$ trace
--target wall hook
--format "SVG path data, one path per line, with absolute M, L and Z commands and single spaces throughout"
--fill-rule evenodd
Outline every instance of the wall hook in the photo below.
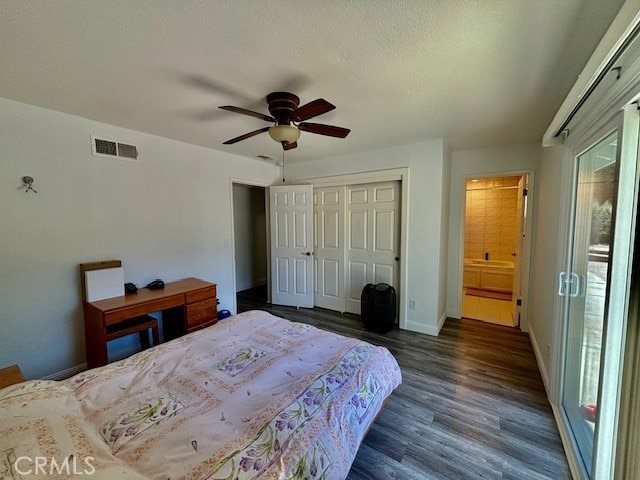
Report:
M 25 188 L 25 193 L 32 191 L 35 193 L 39 193 L 33 187 L 34 179 L 30 176 L 26 176 L 22 177 L 22 179 L 26 187 Z

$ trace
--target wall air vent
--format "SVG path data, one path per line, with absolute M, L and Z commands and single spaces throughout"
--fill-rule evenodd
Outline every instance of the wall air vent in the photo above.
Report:
M 138 151 L 136 146 L 128 144 L 120 143 L 116 141 L 103 138 L 99 138 L 92 135 L 91 137 L 92 143 L 92 154 L 95 156 L 117 157 L 131 159 L 137 159 L 138 155 Z
M 95 152 L 99 154 L 106 155 L 117 156 L 117 146 L 116 142 L 113 142 L 101 139 L 95 138 Z
M 119 143 L 117 144 L 118 150 L 118 156 L 128 158 L 137 159 L 138 153 L 136 146 L 125 144 Z

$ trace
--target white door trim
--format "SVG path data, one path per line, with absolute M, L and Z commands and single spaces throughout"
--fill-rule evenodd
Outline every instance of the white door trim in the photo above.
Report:
M 408 276 L 407 260 L 409 219 L 408 215 L 409 201 L 409 184 L 410 167 L 405 167 L 399 168 L 333 176 L 318 177 L 296 180 L 293 184 L 311 184 L 316 187 L 351 185 L 397 180 L 401 182 L 400 188 L 401 192 L 400 242 L 400 266 L 398 291 L 399 313 L 399 325 L 400 329 L 406 329 L 407 317 L 407 290 Z

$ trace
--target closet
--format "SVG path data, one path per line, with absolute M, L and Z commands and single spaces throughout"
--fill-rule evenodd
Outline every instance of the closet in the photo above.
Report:
M 344 312 L 360 314 L 360 297 L 363 287 L 368 283 L 388 283 L 398 290 L 399 284 L 401 193 L 401 181 L 387 181 L 365 184 L 318 187 L 313 189 L 314 261 L 314 306 Z

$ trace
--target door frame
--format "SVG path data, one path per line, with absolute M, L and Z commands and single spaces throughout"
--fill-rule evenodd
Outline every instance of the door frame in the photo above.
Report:
M 301 179 L 292 181 L 293 184 L 310 184 L 314 187 L 342 186 L 374 183 L 386 181 L 400 181 L 400 243 L 400 255 L 398 279 L 399 319 L 399 325 L 400 329 L 406 329 L 407 317 L 407 280 L 408 223 L 409 179 L 410 167 L 402 167 L 393 169 L 379 170 L 359 173 Z
M 266 236 L 266 242 L 267 280 L 268 302 L 271 303 L 270 286 L 271 281 L 270 256 L 270 242 L 269 227 L 270 223 L 269 208 L 268 188 L 270 184 L 263 182 L 234 177 L 229 177 L 229 193 L 231 237 L 230 239 L 232 270 L 233 299 L 232 312 L 237 313 L 236 277 L 236 262 L 235 239 L 235 225 L 233 193 L 233 185 L 242 185 L 260 187 L 264 188 L 265 200 L 266 228 L 265 234 Z
M 514 275 L 512 283 L 512 311 L 514 327 L 520 328 L 521 320 L 521 308 L 522 299 L 518 305 L 518 294 L 522 294 L 523 265 L 522 256 L 526 249 L 525 241 L 528 237 L 522 237 L 523 232 L 526 232 L 526 226 L 524 223 L 527 217 L 529 184 L 529 175 L 522 175 L 518 185 L 518 196 L 517 203 L 520 203 L 520 207 L 516 207 L 517 216 L 516 231 L 516 253 L 514 265 Z M 532 232 L 527 232 L 530 237 Z
M 585 186 L 580 186 L 580 165 L 592 159 L 581 159 L 610 136 L 615 135 L 619 145 L 622 128 L 622 123 L 616 121 L 613 126 L 599 133 L 585 145 L 578 149 L 581 153 L 573 154 L 571 161 L 572 170 L 570 192 L 570 217 L 566 224 L 568 231 L 567 243 L 563 248 L 563 264 L 560 271 L 573 274 L 577 272 L 578 277 L 585 277 L 578 289 L 578 294 L 575 300 L 566 292 L 562 298 L 562 314 L 560 318 L 563 329 L 562 358 L 562 368 L 560 374 L 562 385 L 559 392 L 558 405 L 561 417 L 566 424 L 567 430 L 573 432 L 571 436 L 575 456 L 583 475 L 587 477 L 594 463 L 600 425 L 598 420 L 593 438 L 589 464 L 585 463 L 584 452 L 580 451 L 579 442 L 583 445 L 590 440 L 588 429 L 577 411 L 569 411 L 565 406 L 567 399 L 566 391 L 572 383 L 577 391 L 580 379 L 580 367 L 584 360 L 578 358 L 582 348 L 583 335 L 581 333 L 578 341 L 570 342 L 572 328 L 579 322 L 577 330 L 581 331 L 584 325 L 587 308 L 585 301 L 588 285 L 586 278 L 588 269 L 588 261 L 584 254 L 589 243 L 591 219 L 585 220 L 584 216 L 578 217 L 579 213 L 586 214 L 582 211 L 592 200 L 585 201 L 582 195 L 593 194 L 594 185 L 587 183 L 592 189 L 587 192 Z M 603 307 L 603 321 L 602 342 L 599 363 L 602 368 L 602 358 L 606 347 L 608 306 L 608 297 Z M 597 404 L 601 407 L 600 397 L 604 368 L 599 369 Z M 608 270 L 605 290 L 609 299 L 612 271 Z M 612 217 L 611 241 L 610 246 L 612 249 L 616 225 Z M 578 405 L 577 393 L 575 398 L 570 399 L 572 404 Z M 574 284 L 567 282 L 564 289 L 571 289 Z M 615 215 L 617 198 L 613 201 L 613 212 Z M 614 185 L 617 191 L 618 185 L 617 178 Z M 616 170 L 619 166 L 619 157 L 617 161 Z M 569 369 L 574 375 L 569 376 Z
M 633 113 L 636 132 L 636 144 L 632 146 L 621 144 L 619 152 L 625 148 L 638 149 L 638 117 L 636 104 L 631 104 L 621 109 L 615 108 L 608 112 L 608 118 L 598 125 L 592 124 L 578 135 L 566 142 L 563 161 L 561 208 L 558 229 L 558 262 L 556 268 L 556 282 L 558 272 L 565 270 L 569 264 L 570 256 L 573 246 L 572 224 L 575 211 L 574 200 L 576 193 L 577 158 L 618 129 L 619 142 L 624 128 L 625 114 Z M 562 397 L 564 389 L 564 370 L 566 353 L 567 331 L 566 317 L 569 306 L 563 297 L 556 296 L 554 317 L 559 320 L 555 322 L 550 374 L 553 380 L 549 394 L 550 402 L 573 476 L 577 478 L 588 478 L 587 472 L 578 453 L 577 444 L 571 434 L 567 417 L 562 407 Z M 604 437 L 600 437 L 600 428 L 596 432 L 593 454 L 596 478 L 609 478 L 601 476 L 604 470 L 607 475 L 614 470 L 615 458 L 625 452 L 616 452 L 617 434 L 617 426 L 612 431 L 606 432 Z M 622 375 L 618 375 L 617 387 L 610 385 L 611 379 L 604 385 L 600 385 L 603 397 L 599 396 L 598 404 L 611 403 L 616 394 L 619 402 Z M 603 358 L 600 373 L 600 382 L 602 383 L 604 370 L 613 363 L 612 356 L 620 359 L 619 368 L 624 369 L 624 352 L 627 341 L 623 338 L 621 351 L 608 352 L 607 358 Z M 606 413 L 599 418 L 598 423 L 607 426 L 618 423 L 618 411 Z M 603 341 L 606 349 L 606 338 L 609 334 L 605 329 Z M 607 317 L 609 313 L 609 307 L 605 306 Z M 617 198 L 616 212 L 620 208 Z M 629 138 L 622 137 L 627 143 Z M 626 325 L 617 327 L 626 329 Z M 617 230 L 619 225 L 613 224 Z M 622 208 L 629 208 L 628 204 Z M 628 319 L 626 313 L 623 318 Z
M 557 282 L 558 272 L 565 270 L 568 263 L 569 252 L 573 249 L 573 238 L 571 227 L 575 213 L 575 207 L 572 202 L 576 195 L 577 186 L 574 181 L 577 174 L 577 164 L 576 159 L 618 128 L 619 124 L 616 117 L 612 117 L 598 130 L 574 139 L 572 144 L 568 142 L 564 150 L 560 202 L 560 212 L 558 220 L 558 254 L 556 267 L 554 273 L 554 281 Z M 562 442 L 565 447 L 565 451 L 570 469 L 574 478 L 588 478 L 587 473 L 578 454 L 578 446 L 570 430 L 568 420 L 561 406 L 564 383 L 564 361 L 566 354 L 566 347 L 567 327 L 564 320 L 567 314 L 568 305 L 561 296 L 555 295 L 554 316 L 554 327 L 549 375 L 552 380 L 549 385 L 548 395 Z
M 461 205 L 458 258 L 460 259 L 458 267 L 459 271 L 458 276 L 457 294 L 460 319 L 462 315 L 462 306 L 464 289 L 463 284 L 464 258 L 464 245 L 466 218 L 466 185 L 469 180 L 476 178 L 490 178 L 508 176 L 528 176 L 527 184 L 528 196 L 526 204 L 524 229 L 528 234 L 524 237 L 523 248 L 525 252 L 521 259 L 522 263 L 521 278 L 522 304 L 520 308 L 520 317 L 519 328 L 524 332 L 529 332 L 529 293 L 532 239 L 533 235 L 533 217 L 535 198 L 535 172 L 531 169 L 518 170 L 496 171 L 487 173 L 469 174 L 463 175 L 461 179 Z

